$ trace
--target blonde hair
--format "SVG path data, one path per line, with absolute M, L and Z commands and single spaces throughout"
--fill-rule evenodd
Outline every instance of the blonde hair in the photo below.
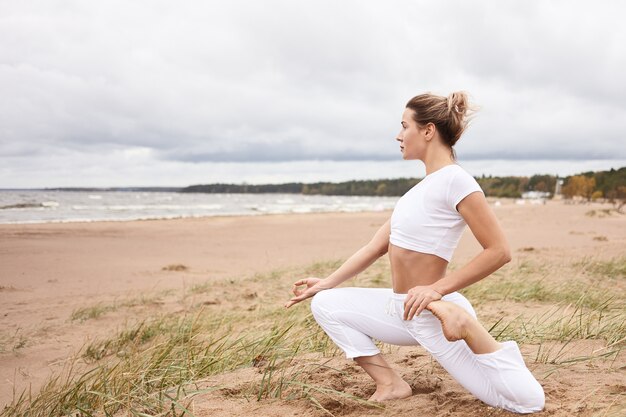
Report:
M 468 93 L 461 91 L 452 93 L 447 97 L 440 96 L 429 93 L 426 93 L 416 96 L 409 100 L 405 107 L 414 111 L 413 120 L 421 126 L 425 125 L 429 123 L 433 123 L 445 144 L 451 148 L 453 156 L 456 160 L 456 156 L 453 147 L 460 138 L 467 127 L 472 114 L 475 112 L 475 108 L 469 104 Z

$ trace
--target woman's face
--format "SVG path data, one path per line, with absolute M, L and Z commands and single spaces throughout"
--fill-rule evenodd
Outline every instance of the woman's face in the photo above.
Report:
M 426 144 L 424 129 L 419 126 L 413 119 L 414 112 L 410 109 L 406 108 L 403 114 L 401 123 L 402 127 L 396 138 L 396 140 L 400 142 L 400 148 L 402 153 L 403 159 L 408 160 L 421 159 L 423 155 Z

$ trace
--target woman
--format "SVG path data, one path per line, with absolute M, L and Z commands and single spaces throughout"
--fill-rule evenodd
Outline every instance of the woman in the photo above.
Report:
M 380 401 L 405 398 L 413 394 L 411 388 L 385 360 L 371 338 L 395 345 L 422 345 L 462 385 L 478 398 L 489 405 L 520 413 L 541 411 L 544 405 L 544 391 L 526 367 L 515 341 L 499 343 L 479 323 L 470 302 L 456 291 L 475 283 L 498 269 L 511 260 L 508 243 L 477 182 L 456 163 L 453 147 L 467 126 L 469 108 L 466 93 L 458 92 L 445 97 L 428 94 L 417 95 L 408 102 L 402 117 L 402 128 L 396 139 L 405 160 L 421 160 L 426 166 L 426 177 L 399 199 L 390 219 L 380 228 L 369 242 L 326 278 L 307 278 L 295 282 L 293 289 L 294 297 L 286 304 L 287 308 L 314 295 L 311 306 L 315 319 L 336 344 L 371 376 L 376 384 L 376 390 L 369 400 Z M 393 289 L 365 288 L 333 288 L 361 272 L 387 252 L 390 260 Z M 447 267 L 466 223 L 484 249 L 462 268 L 449 272 Z

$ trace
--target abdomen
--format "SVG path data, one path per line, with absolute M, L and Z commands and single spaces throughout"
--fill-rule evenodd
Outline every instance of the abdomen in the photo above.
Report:
M 394 292 L 399 293 L 407 293 L 410 288 L 422 285 L 429 285 L 439 280 L 445 275 L 448 263 L 445 259 L 435 255 L 413 251 L 390 244 L 388 252 L 391 266 L 392 281 Z

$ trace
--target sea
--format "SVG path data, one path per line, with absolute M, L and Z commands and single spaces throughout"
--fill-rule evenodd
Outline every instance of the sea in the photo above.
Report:
M 381 211 L 393 209 L 399 197 L 339 196 L 306 195 L 296 194 L 217 194 L 133 191 L 64 191 L 32 190 L 0 190 L 0 224 L 12 224 L 70 222 L 121 221 L 151 219 L 163 219 L 220 216 L 233 216 L 292 213 L 337 212 Z

